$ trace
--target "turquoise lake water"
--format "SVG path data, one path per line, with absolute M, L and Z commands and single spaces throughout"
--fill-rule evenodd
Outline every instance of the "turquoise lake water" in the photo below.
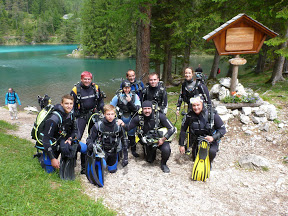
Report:
M 67 57 L 67 54 L 72 53 L 72 50 L 77 48 L 77 45 L 29 45 L 25 46 L 0 46 L 0 95 L 2 95 L 0 102 L 0 106 L 3 106 L 5 102 L 5 94 L 11 86 L 18 94 L 23 105 L 22 110 L 26 105 L 38 106 L 37 99 L 37 95 L 41 95 L 48 94 L 52 99 L 53 104 L 59 103 L 62 96 L 69 93 L 75 84 L 80 81 L 80 74 L 84 71 L 90 71 L 93 75 L 93 80 L 107 95 L 106 102 L 110 101 L 116 90 L 119 88 L 122 78 L 125 78 L 125 74 L 128 69 L 135 69 L 135 60 L 131 59 L 119 60 L 81 59 Z M 190 61 L 193 68 L 197 68 L 199 62 L 207 75 L 211 67 L 213 60 L 213 56 L 201 57 L 193 56 Z M 223 66 L 225 70 L 228 70 Z
M 107 94 L 107 99 L 111 99 L 120 84 L 122 77 L 125 78 L 126 71 L 130 68 L 135 68 L 135 60 L 125 59 L 127 60 L 109 60 L 87 59 L 77 59 L 66 56 L 73 51 L 72 50 L 77 48 L 77 45 L 38 45 L 34 46 L 0 46 L 0 93 L 2 96 L 2 100 L 0 100 L 0 105 L 3 106 L 5 102 L 4 97 L 9 87 L 12 87 L 18 94 L 23 105 L 22 110 L 26 105 L 38 106 L 37 101 L 37 95 L 41 95 L 48 94 L 52 99 L 52 103 L 58 103 L 63 94 L 70 93 L 75 83 L 80 82 L 80 75 L 82 71 L 90 71 L 93 75 L 93 81 L 98 84 L 101 89 Z

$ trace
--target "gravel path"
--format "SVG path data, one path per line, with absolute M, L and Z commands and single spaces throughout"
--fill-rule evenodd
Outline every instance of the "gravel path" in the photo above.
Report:
M 129 165 L 123 169 L 119 164 L 117 174 L 105 173 L 105 184 L 104 188 L 98 188 L 89 183 L 85 175 L 78 175 L 83 184 L 84 192 L 94 199 L 102 199 L 105 205 L 115 210 L 121 215 L 199 215 L 283 215 L 288 216 L 288 178 L 287 174 L 288 166 L 282 162 L 282 157 L 288 155 L 287 126 L 281 129 L 272 122 L 270 122 L 269 132 L 263 132 L 254 127 L 253 134 L 249 136 L 243 132 L 241 122 L 236 118 L 228 122 L 228 134 L 221 140 L 220 149 L 213 164 L 210 177 L 206 182 L 197 182 L 191 181 L 191 175 L 193 164 L 189 156 L 185 155 L 180 156 L 178 152 L 178 144 L 176 140 L 171 144 L 172 152 L 168 165 L 171 171 L 168 175 L 160 170 L 160 155 L 158 151 L 156 160 L 153 164 L 149 164 L 144 161 L 140 145 L 136 146 L 141 157 L 136 159 L 129 153 Z M 30 133 L 36 114 L 29 114 L 25 111 L 19 112 L 19 120 L 10 120 L 8 110 L 0 107 L 0 119 L 18 125 L 20 130 L 11 132 L 19 137 L 31 140 Z M 263 157 L 270 161 L 271 166 L 268 171 L 243 169 L 238 166 L 239 157 L 252 153 Z M 280 119 L 287 120 L 287 109 L 279 111 Z M 80 173 L 79 161 L 75 172 Z

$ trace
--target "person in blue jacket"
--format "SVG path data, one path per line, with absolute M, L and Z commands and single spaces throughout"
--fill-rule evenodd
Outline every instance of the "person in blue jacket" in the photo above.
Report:
M 14 88 L 9 88 L 7 94 L 6 92 L 5 101 L 5 105 L 9 106 L 8 107 L 11 118 L 11 120 L 16 119 L 18 119 L 17 113 L 18 115 L 17 108 L 16 98 L 20 107 L 21 105 L 21 103 L 17 93 L 12 89 Z
M 140 100 L 141 103 L 142 100 L 142 93 L 145 87 L 145 86 L 141 80 L 141 78 L 138 80 L 136 80 L 136 78 L 135 71 L 131 69 L 129 69 L 126 74 L 126 77 L 129 82 L 130 82 L 131 86 L 131 91 L 133 91 L 139 96 Z M 121 82 L 120 89 L 122 89 L 122 84 Z
M 129 124 L 133 115 L 140 109 L 141 105 L 140 100 L 137 94 L 133 91 L 131 91 L 131 84 L 128 80 L 124 80 L 121 85 L 122 86 L 122 90 L 117 91 L 116 95 L 111 100 L 110 104 L 116 107 L 117 114 L 119 119 L 121 119 L 125 124 Z M 134 157 L 139 157 L 139 155 L 136 151 L 135 133 L 136 129 L 131 129 L 133 130 L 128 131 L 129 146 L 131 147 L 131 152 Z

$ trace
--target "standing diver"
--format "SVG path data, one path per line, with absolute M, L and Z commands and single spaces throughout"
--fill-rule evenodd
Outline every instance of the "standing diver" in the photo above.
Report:
M 140 100 L 137 94 L 132 91 L 131 90 L 131 84 L 128 80 L 124 80 L 121 84 L 122 88 L 122 90 L 117 92 L 117 93 L 112 99 L 110 103 L 112 106 L 116 107 L 118 118 L 119 118 L 126 124 L 128 124 L 134 114 L 138 111 L 141 106 Z M 131 151 L 133 156 L 135 157 L 139 157 L 139 155 L 136 151 L 135 133 L 136 129 L 136 128 L 129 131 L 128 132 L 129 146 L 131 146 Z
M 125 167 L 128 163 L 128 152 L 127 148 L 128 142 L 126 134 L 122 126 L 117 124 L 115 106 L 107 104 L 104 106 L 104 118 L 95 123 L 91 129 L 90 134 L 87 139 L 87 143 L 88 149 L 87 154 L 87 158 L 86 175 L 90 182 L 96 185 L 100 186 L 104 186 L 104 181 L 100 179 L 103 175 L 102 170 L 104 170 L 103 167 L 96 167 L 99 169 L 95 169 L 96 156 L 93 150 L 94 146 L 101 149 L 100 152 L 104 150 L 104 156 L 110 173 L 114 173 L 117 171 L 117 167 L 119 158 L 119 152 L 122 151 L 123 155 L 122 166 Z
M 153 108 L 151 101 L 144 101 L 142 104 L 142 112 L 138 115 L 133 118 L 129 124 L 124 126 L 125 130 L 128 131 L 134 128 L 138 127 L 137 133 L 140 139 L 140 143 L 143 145 L 144 155 L 147 162 L 151 163 L 155 160 L 156 156 L 156 151 L 158 148 L 161 152 L 161 168 L 163 172 L 168 173 L 171 171 L 166 164 L 169 158 L 171 153 L 170 142 L 169 138 L 174 134 L 176 129 L 164 114 Z M 166 127 L 166 132 L 161 132 L 161 128 Z
M 211 164 L 216 156 L 216 153 L 219 149 L 219 142 L 221 137 L 223 137 L 226 132 L 225 126 L 222 120 L 216 111 L 210 106 L 207 108 L 203 106 L 203 98 L 198 96 L 194 98 L 191 98 L 192 110 L 183 118 L 179 140 L 179 146 L 180 144 L 179 150 L 181 154 L 185 153 L 184 141 L 186 137 L 186 131 L 189 126 L 189 136 L 190 146 L 192 146 L 192 159 L 196 164 L 195 156 L 196 158 L 196 153 L 198 150 L 197 141 L 201 136 L 210 143 L 209 156 L 210 162 Z
M 81 82 L 75 85 L 70 94 L 74 97 L 74 109 L 75 115 L 77 119 L 78 133 L 77 137 L 80 142 L 86 126 L 90 118 L 94 113 L 102 111 L 103 112 L 104 101 L 103 98 L 103 94 L 98 86 L 94 83 L 92 83 L 92 75 L 89 71 L 85 71 L 81 73 Z M 85 154 L 81 154 L 81 174 L 85 174 Z M 90 131 L 90 128 L 87 129 Z
M 190 98 L 192 98 L 197 95 L 201 95 L 204 99 L 205 104 L 211 104 L 211 100 L 210 98 L 208 89 L 201 79 L 202 78 L 196 76 L 196 80 L 193 80 L 193 75 L 194 75 L 192 67 L 189 67 L 185 69 L 185 80 L 182 84 L 180 93 L 179 98 L 177 104 L 177 112 L 176 110 L 177 115 L 179 115 L 180 109 L 183 101 L 187 103 L 188 105 L 188 113 L 190 109 L 191 110 Z
M 145 89 L 143 91 L 143 95 L 142 102 L 146 100 L 156 102 L 158 107 L 160 108 L 160 111 L 166 115 L 168 107 L 168 103 L 167 94 L 165 87 L 162 81 L 159 81 L 159 75 L 156 73 L 152 73 L 150 74 L 149 75 L 149 82 Z
M 140 100 L 141 103 L 142 100 L 142 91 L 143 91 L 145 87 L 142 81 L 141 82 L 141 78 L 138 80 L 136 80 L 136 78 L 135 71 L 131 69 L 129 69 L 126 73 L 126 77 L 129 82 L 130 82 L 131 90 L 132 91 L 133 91 L 139 96 Z M 122 84 L 121 82 L 120 89 L 124 88 L 123 87 Z

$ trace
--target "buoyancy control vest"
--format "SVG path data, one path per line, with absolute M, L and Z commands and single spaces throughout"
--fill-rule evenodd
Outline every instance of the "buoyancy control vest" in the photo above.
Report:
M 139 93 L 143 91 L 142 85 L 141 84 L 141 80 L 135 80 L 132 84 L 130 81 L 131 85 L 131 90 L 134 91 L 138 96 L 139 94 Z
M 190 103 L 189 100 L 190 98 L 196 96 L 194 95 L 199 95 L 199 84 L 200 84 L 198 80 L 194 81 L 187 81 L 186 79 L 185 83 L 184 88 L 186 92 L 185 93 L 187 94 L 184 94 L 184 98 L 183 98 L 185 102 L 189 104 Z
M 157 89 L 153 96 L 152 101 L 156 101 L 158 105 L 158 106 L 162 106 L 161 102 L 165 101 L 164 100 L 163 98 L 166 90 L 164 85 L 163 81 L 159 81 L 158 83 L 158 87 L 154 87 L 156 88 L 157 88 Z M 143 91 L 143 99 L 148 100 L 148 95 L 149 95 L 153 94 L 148 90 L 152 87 L 148 84 L 147 84 L 145 89 Z
M 124 115 L 124 116 L 128 115 L 131 116 L 135 113 L 128 107 L 128 103 L 126 99 L 125 101 L 124 94 L 123 96 L 122 91 L 118 91 L 120 92 L 117 92 L 117 96 L 118 100 L 117 101 L 117 105 L 119 108 L 120 109 L 118 115 L 120 116 Z M 134 105 L 136 98 L 136 93 L 132 92 L 131 91 L 132 96 L 131 94 L 131 99 L 130 103 L 133 103 Z
M 159 139 L 159 135 L 158 130 L 162 127 L 160 123 L 159 112 L 156 107 L 158 106 L 153 105 L 153 110 L 151 114 L 152 115 L 150 119 L 149 120 L 150 122 L 145 125 L 145 121 L 144 116 L 142 112 L 142 108 L 139 109 L 138 114 L 139 120 L 139 124 L 136 131 L 137 135 L 140 139 L 144 137 L 150 140 L 155 139 L 153 140 Z M 151 123 L 153 124 L 153 128 L 146 128 L 148 127 L 146 126 L 151 127 Z M 155 122 L 152 122 L 153 121 Z
M 31 133 L 32 139 L 36 139 L 36 147 L 43 149 L 43 139 L 45 126 L 45 122 L 49 119 L 51 119 L 55 122 L 56 122 L 58 130 L 56 134 L 54 136 L 51 145 L 55 145 L 60 138 L 66 136 L 71 133 L 75 126 L 75 124 L 74 117 L 72 113 L 69 113 L 68 116 L 64 117 L 64 113 L 63 112 L 64 110 L 59 109 L 61 105 L 59 104 L 54 106 L 52 105 L 48 105 L 41 110 L 37 116 L 32 129 Z
M 214 131 L 214 117 L 216 112 L 210 104 L 207 108 L 203 108 L 203 111 L 198 115 L 193 112 L 191 114 L 190 118 L 190 122 L 189 126 L 191 134 L 198 136 L 201 136 L 208 135 L 212 136 Z
M 78 82 L 74 87 L 72 90 L 76 95 L 76 100 L 75 102 L 76 106 L 75 108 L 79 110 L 81 113 L 85 113 L 91 110 L 88 109 L 88 110 L 84 108 L 83 101 L 80 99 L 83 99 L 83 96 L 81 94 L 81 82 Z M 95 101 L 95 105 L 97 106 L 98 104 L 98 100 L 100 97 L 99 87 L 95 83 L 91 83 L 91 86 L 93 90 L 93 95 L 84 96 L 87 97 L 94 97 Z
M 98 140 L 97 140 L 101 145 L 104 150 L 104 151 L 109 152 L 119 151 L 119 147 L 120 148 L 122 147 L 119 145 L 121 142 L 121 136 L 120 138 L 121 132 L 121 128 L 115 121 L 115 124 L 113 126 L 113 130 L 108 132 L 105 128 L 105 123 L 103 122 L 104 120 L 100 121 L 99 121 L 96 123 L 98 128 Z

